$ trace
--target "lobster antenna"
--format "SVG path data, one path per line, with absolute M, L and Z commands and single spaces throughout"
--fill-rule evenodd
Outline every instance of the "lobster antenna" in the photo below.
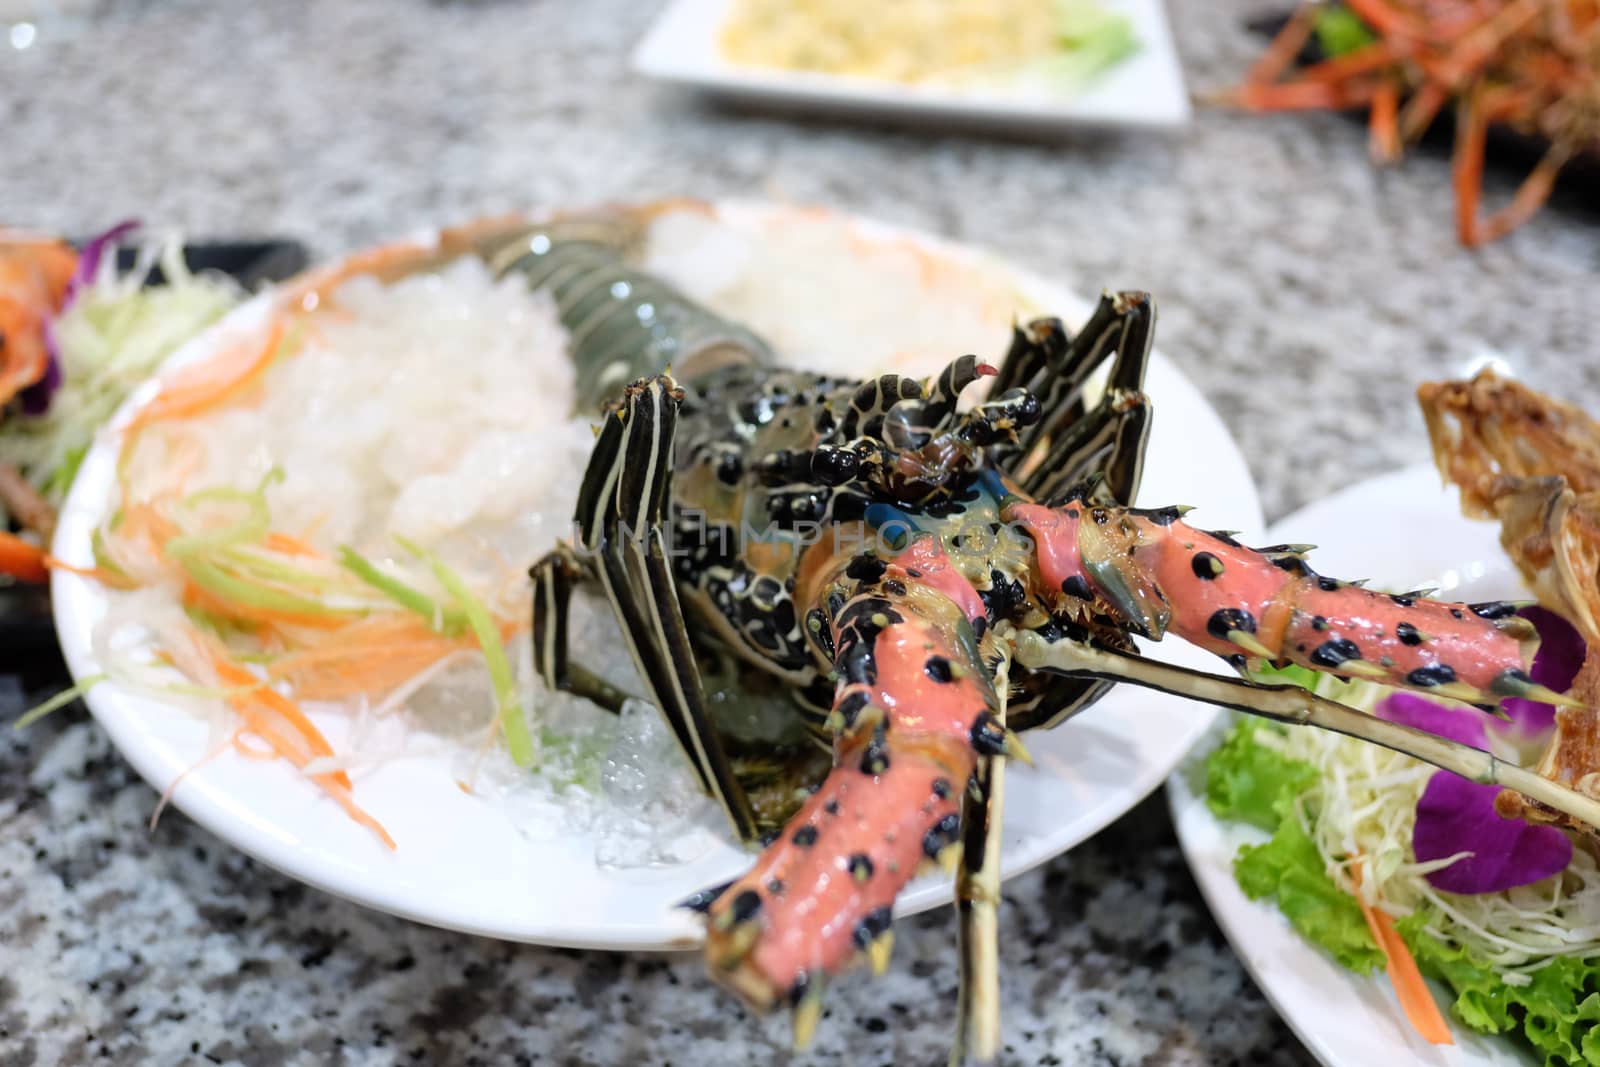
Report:
M 1452 772 L 1480 784 L 1496 784 L 1522 794 L 1587 825 L 1600 829 L 1600 801 L 1470 746 L 1380 718 L 1291 685 L 1259 685 L 1097 647 L 1067 638 L 1051 643 L 1038 634 L 1024 631 L 1013 634 L 1016 662 L 1027 668 L 1078 677 L 1122 681 L 1296 725 L 1316 726 L 1374 743 Z

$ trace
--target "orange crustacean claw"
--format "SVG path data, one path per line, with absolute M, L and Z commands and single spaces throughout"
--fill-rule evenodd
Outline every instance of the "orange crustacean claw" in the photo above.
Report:
M 61 304 L 77 264 L 77 254 L 63 241 L 0 229 L 0 407 L 45 376 L 49 358 L 45 335 L 46 324 Z

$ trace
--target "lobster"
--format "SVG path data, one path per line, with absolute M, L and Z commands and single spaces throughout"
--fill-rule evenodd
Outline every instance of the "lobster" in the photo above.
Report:
M 855 381 L 779 368 L 766 342 L 635 266 L 645 216 L 637 212 L 565 217 L 530 227 L 483 253 L 497 269 L 550 294 L 571 335 L 581 401 L 603 413 L 577 500 L 573 536 L 532 567 L 534 657 L 544 682 L 616 711 L 628 696 L 571 655 L 567 614 L 575 589 L 598 590 L 617 619 L 638 675 L 703 785 L 742 840 L 766 845 L 747 874 L 682 902 L 704 916 L 710 973 L 757 1009 L 791 1005 L 797 1047 L 815 1031 L 827 982 L 863 960 L 881 973 L 891 957 L 893 903 L 904 884 L 928 864 L 954 872 L 962 966 L 955 1059 L 992 1060 L 998 1047 L 999 827 L 1007 760 L 1029 758 L 1021 734 L 1057 725 L 1121 682 L 1368 739 L 1482 782 L 1496 782 L 1589 826 L 1600 825 L 1600 802 L 1473 749 L 1362 713 L 1295 687 L 1252 682 L 1253 665 L 1288 662 L 1491 707 L 1512 696 L 1570 706 L 1572 699 L 1535 684 L 1525 670 L 1537 635 L 1511 604 L 1442 604 L 1419 593 L 1385 594 L 1316 574 L 1301 544 L 1255 549 L 1188 524 L 1184 507 L 1134 508 L 1153 407 L 1142 391 L 1156 315 L 1147 293 L 1107 293 L 1077 332 L 1049 317 L 1018 326 L 995 364 L 962 355 L 929 382 L 891 374 Z M 751 730 L 708 699 L 706 676 L 714 667 L 750 699 L 786 694 L 795 713 L 777 730 Z M 1133 640 L 1171 633 L 1218 654 L 1239 676 L 1204 673 L 1142 657 Z M 989 390 L 967 407 L 960 400 L 984 379 Z

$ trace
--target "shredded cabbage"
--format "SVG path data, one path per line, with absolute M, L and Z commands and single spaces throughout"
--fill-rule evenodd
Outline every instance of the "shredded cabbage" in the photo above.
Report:
M 1272 745 L 1288 759 L 1318 768 L 1318 783 L 1299 796 L 1300 815 L 1329 871 L 1348 887 L 1342 872 L 1348 857 L 1360 854 L 1369 860 L 1362 887 L 1369 900 L 1399 918 L 1424 909 L 1432 913 L 1428 931 L 1468 948 L 1503 971 L 1530 971 L 1560 957 L 1600 956 L 1600 866 L 1592 850 L 1579 846 L 1565 875 L 1504 892 L 1468 895 L 1439 892 L 1423 876 L 1451 861 L 1414 862 L 1411 843 L 1418 799 L 1436 768 L 1366 742 L 1323 731 L 1302 729 L 1258 734 L 1258 743 Z M 1319 675 L 1313 691 L 1369 712 L 1388 690 L 1369 682 L 1348 683 Z M 1494 754 L 1515 762 L 1525 762 L 1524 754 L 1502 748 Z M 1505 745 L 1505 739 L 1490 731 L 1491 746 Z
M 17 415 L 0 422 L 0 450 L 52 504 L 61 504 L 99 427 L 107 421 L 128 394 L 180 346 L 240 301 L 244 292 L 227 277 L 190 273 L 183 259 L 181 237 L 169 234 L 143 244 L 132 270 L 118 273 L 112 256 L 104 256 L 94 279 L 51 324 L 65 379 L 46 411 L 38 415 Z M 157 264 L 166 278 L 165 285 L 147 288 L 144 284 Z
M 1287 728 L 1246 719 L 1238 722 L 1206 763 L 1206 800 L 1219 817 L 1250 822 L 1274 834 L 1265 844 L 1244 846 L 1235 860 L 1235 876 L 1251 898 L 1272 897 L 1299 932 L 1353 971 L 1370 972 L 1382 959 L 1353 900 L 1352 857 L 1364 857 L 1361 894 L 1390 915 L 1424 973 L 1447 984 L 1455 996 L 1450 1009 L 1459 1021 L 1481 1032 L 1518 1034 L 1554 1063 L 1600 1063 L 1600 890 L 1600 864 L 1589 841 L 1577 841 L 1570 866 L 1560 875 L 1501 892 L 1468 895 L 1437 891 L 1424 876 L 1456 858 L 1418 864 L 1410 847 L 1418 799 L 1436 769 L 1409 757 L 1342 735 L 1306 728 Z M 1271 680 L 1301 683 L 1319 694 L 1370 712 L 1388 690 L 1369 682 L 1346 682 L 1290 667 Z M 1489 731 L 1491 746 L 1509 744 L 1499 731 Z M 1499 756 L 1526 763 L 1525 755 L 1500 749 Z

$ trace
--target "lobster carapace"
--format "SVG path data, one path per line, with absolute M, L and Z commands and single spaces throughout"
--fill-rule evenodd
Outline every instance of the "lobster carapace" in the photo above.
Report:
M 994 365 L 964 355 L 929 382 L 890 374 L 854 382 L 777 368 L 765 342 L 631 265 L 641 216 L 626 213 L 555 221 L 506 239 L 488 258 L 550 294 L 571 334 L 583 403 L 602 405 L 602 421 L 578 497 L 574 537 L 533 568 L 535 658 L 546 682 L 616 708 L 624 696 L 568 655 L 566 615 L 573 588 L 599 589 L 618 620 L 641 681 L 740 837 L 768 845 L 747 875 L 685 902 L 706 915 L 711 972 L 758 1007 L 791 1003 L 802 1043 L 817 1022 L 825 982 L 860 959 L 887 965 L 894 898 L 924 863 L 955 869 L 964 965 L 958 1051 L 991 1059 L 998 1044 L 996 959 L 997 833 L 1005 759 L 1026 756 L 1019 733 L 1059 723 L 1121 681 L 1363 737 L 1482 781 L 1496 781 L 1591 824 L 1600 823 L 1600 803 L 1484 754 L 1289 688 L 1175 667 L 1140 656 L 1132 640 L 1174 634 L 1217 653 L 1242 676 L 1254 662 L 1286 662 L 1486 705 L 1510 696 L 1564 702 L 1525 674 L 1534 632 L 1507 604 L 1443 604 L 1415 594 L 1387 595 L 1315 574 L 1297 544 L 1256 550 L 1186 523 L 1182 507 L 1132 508 L 1153 409 L 1142 390 L 1156 312 L 1146 293 L 1108 293 L 1077 332 L 1048 317 L 1019 327 Z M 761 749 L 712 715 L 702 668 L 727 663 L 744 686 L 786 691 L 814 744 Z M 960 401 L 983 378 L 990 388 L 968 407 Z

